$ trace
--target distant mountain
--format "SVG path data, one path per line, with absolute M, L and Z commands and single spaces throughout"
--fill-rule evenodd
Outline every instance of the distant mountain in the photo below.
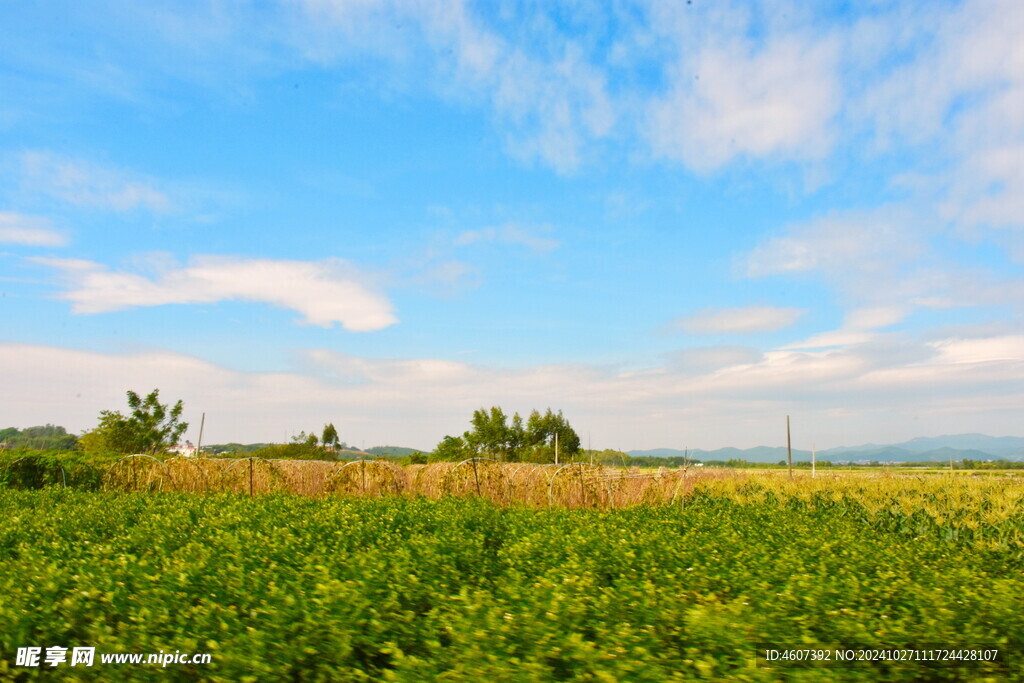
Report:
M 641 450 L 630 451 L 626 454 L 633 456 L 670 457 L 685 457 L 688 453 L 690 457 L 696 457 L 696 450 L 691 450 L 687 451 L 668 448 L 657 448 L 659 449 Z
M 950 435 L 935 437 L 920 437 L 898 445 L 898 447 L 913 451 L 920 452 L 946 448 L 951 448 L 959 450 L 975 450 L 995 455 L 1024 454 L 1024 438 L 1016 437 L 993 437 L 982 434 L 972 434 Z
M 886 446 L 872 443 L 867 443 L 856 446 L 842 446 L 823 450 L 818 452 L 833 455 L 856 451 L 856 452 L 877 450 Z
M 916 453 L 916 454 L 921 461 L 940 461 L 945 462 L 951 459 L 955 461 L 964 459 L 977 460 L 982 460 L 995 459 L 991 453 L 973 449 L 955 449 L 946 447 L 938 449 Z
M 766 447 L 762 446 L 748 449 L 740 449 L 729 447 L 708 451 L 700 449 L 689 449 L 689 457 L 702 461 L 713 460 L 743 460 L 762 463 L 775 462 L 786 459 L 788 450 L 784 447 Z M 636 456 L 675 457 L 682 457 L 686 456 L 686 451 L 677 449 L 661 448 L 659 449 L 629 451 L 627 455 Z M 793 454 L 794 460 L 810 460 L 812 452 L 794 449 Z
M 1024 460 L 1024 437 L 992 437 L 981 434 L 963 434 L 934 437 L 924 437 L 893 445 L 864 444 L 859 446 L 834 448 L 818 451 L 816 457 L 820 460 L 855 462 L 862 461 L 893 462 L 947 462 L 951 458 L 955 461 L 967 459 L 984 461 L 998 459 Z M 689 450 L 689 457 L 702 461 L 715 460 L 745 460 L 749 462 L 764 463 L 778 462 L 787 459 L 786 447 L 761 447 L 742 449 L 729 447 L 709 451 L 698 449 Z M 669 448 L 628 451 L 630 456 L 683 457 L 688 451 Z M 812 458 L 809 450 L 793 449 L 793 461 L 808 461 Z
M 366 452 L 375 456 L 407 456 L 416 453 L 430 452 L 411 448 L 391 446 L 378 446 L 367 449 Z

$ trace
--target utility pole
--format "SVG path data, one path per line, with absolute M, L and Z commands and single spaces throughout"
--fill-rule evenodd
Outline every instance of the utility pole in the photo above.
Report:
M 793 475 L 792 462 L 791 435 L 790 428 L 790 417 L 788 414 L 786 419 L 787 429 L 787 457 L 789 477 L 792 479 Z
M 203 433 L 205 421 L 205 411 L 202 414 L 200 430 L 197 444 L 196 455 L 197 457 L 201 455 L 201 449 Z
M 558 433 L 556 430 L 555 434 L 554 445 L 555 450 L 554 453 L 555 460 L 555 464 L 559 464 L 559 454 L 558 449 L 559 445 L 558 440 Z
M 816 466 L 816 446 L 812 443 L 812 479 L 815 478 Z

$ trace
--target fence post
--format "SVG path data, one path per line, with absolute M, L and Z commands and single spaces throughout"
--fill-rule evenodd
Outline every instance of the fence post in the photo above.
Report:
M 787 458 L 789 477 L 791 479 L 793 478 L 792 457 L 790 423 L 790 417 L 788 414 L 786 418 L 787 430 Z

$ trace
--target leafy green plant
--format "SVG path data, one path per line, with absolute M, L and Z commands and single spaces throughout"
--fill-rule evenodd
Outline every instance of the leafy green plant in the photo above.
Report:
M 479 499 L 380 498 L 109 493 L 57 489 L 0 491 L 0 630 L 0 679 L 31 674 L 13 665 L 13 650 L 28 645 L 89 645 L 106 652 L 210 652 L 213 664 L 131 671 L 133 677 L 167 680 L 357 680 L 678 681 L 705 678 L 720 680 L 1022 680 L 1015 660 L 966 668 L 884 663 L 832 669 L 757 667 L 756 643 L 912 646 L 919 643 L 990 644 L 1020 652 L 1024 630 L 1020 549 L 1008 544 L 979 551 L 972 540 L 876 524 L 881 511 L 850 496 L 789 497 L 748 484 L 728 495 L 697 491 L 684 507 L 641 505 L 624 510 L 500 507 Z M 968 520 L 980 498 L 920 500 L 920 505 L 961 505 Z M 1020 515 L 1009 514 L 996 523 L 1004 534 L 1022 530 Z M 112 668 L 88 672 L 107 678 L 123 673 Z

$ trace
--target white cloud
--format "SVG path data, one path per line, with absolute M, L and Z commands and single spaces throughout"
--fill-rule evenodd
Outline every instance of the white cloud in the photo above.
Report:
M 15 244 L 28 246 L 55 247 L 65 246 L 68 240 L 65 235 L 53 229 L 52 225 L 48 219 L 41 217 L 11 212 L 0 212 L 0 243 Z
M 769 36 L 769 42 L 759 49 L 749 42 L 718 35 L 713 42 L 699 49 L 694 57 L 686 50 L 674 74 L 670 93 L 651 104 L 648 134 L 656 155 L 677 159 L 698 170 L 714 170 L 740 157 L 809 160 L 823 158 L 833 144 L 831 125 L 841 103 L 837 66 L 837 45 L 831 40 L 809 40 L 799 35 Z
M 932 196 L 924 198 L 940 204 L 945 217 L 958 223 L 966 236 L 987 235 L 1007 247 L 1013 256 L 1024 263 L 1024 252 L 1014 247 L 1024 226 L 1024 76 L 1024 6 L 1012 0 L 973 0 L 957 4 L 951 11 L 922 10 L 927 26 L 920 31 L 921 41 L 912 56 L 868 86 L 863 114 L 883 149 L 909 148 L 915 154 L 927 149 Z M 1016 237 L 998 233 L 1009 229 Z
M 915 307 L 937 308 L 1018 305 L 1024 300 L 1024 280 L 982 268 L 965 266 L 953 256 L 942 256 L 932 244 L 938 230 L 935 224 L 902 207 L 883 207 L 873 211 L 835 213 L 807 223 L 791 226 L 768 238 L 752 250 L 736 259 L 739 272 L 749 277 L 803 275 L 819 279 L 837 291 L 844 305 L 886 316 Z M 862 332 L 863 324 L 842 332 Z
M 30 191 L 44 194 L 76 206 L 121 212 L 143 209 L 158 212 L 165 212 L 172 208 L 172 202 L 164 192 L 156 188 L 154 181 L 123 171 L 99 166 L 82 160 L 67 158 L 45 151 L 29 151 L 21 155 L 22 186 Z
M 704 354 L 715 363 L 681 365 L 673 362 L 641 372 L 582 365 L 544 365 L 509 369 L 481 366 L 434 358 L 385 359 L 356 357 L 325 350 L 309 351 L 305 372 L 240 372 L 171 352 L 111 354 L 19 344 L 0 344 L 0 374 L 19 392 L 0 394 L 0 412 L 10 424 L 25 426 L 54 421 L 77 431 L 95 425 L 99 410 L 122 407 L 126 388 L 144 392 L 158 386 L 164 399 L 183 399 L 195 433 L 199 411 L 207 412 L 205 441 L 282 441 L 292 433 L 334 421 L 348 442 L 385 443 L 430 448 L 444 435 L 463 432 L 474 409 L 495 404 L 523 414 L 533 408 L 562 408 L 579 433 L 599 447 L 647 448 L 660 446 L 697 447 L 776 445 L 785 442 L 784 415 L 793 414 L 797 447 L 843 445 L 867 441 L 890 442 L 927 434 L 978 431 L 1016 433 L 1019 428 L 1019 406 L 1024 397 L 1024 339 L 1019 335 L 971 338 L 962 335 L 940 339 L 894 341 L 817 351 L 775 350 L 762 354 L 724 350 Z
M 464 2 L 343 2 L 332 0 L 305 0 L 300 3 L 310 23 L 295 42 L 308 58 L 327 63 L 354 53 L 368 52 L 401 65 L 430 63 L 430 77 L 439 91 L 452 98 L 481 97 L 491 106 L 497 121 L 506 134 L 511 152 L 525 159 L 539 159 L 563 173 L 579 167 L 588 143 L 608 135 L 617 117 L 602 70 L 586 59 L 580 46 L 568 35 L 552 30 L 542 11 L 523 21 L 536 29 L 526 40 L 512 42 L 485 24 Z
M 867 330 L 888 327 L 896 324 L 903 320 L 906 314 L 906 309 L 895 306 L 877 306 L 852 310 L 846 314 L 845 327 L 860 330 Z
M 845 315 L 844 324 L 840 329 L 817 334 L 805 340 L 787 345 L 783 349 L 805 349 L 849 346 L 868 343 L 879 338 L 876 330 L 897 324 L 905 318 L 907 311 L 906 307 L 892 306 L 876 306 L 851 310 Z
M 931 344 L 939 352 L 939 360 L 952 364 L 1001 362 L 1005 361 L 1020 363 L 1024 362 L 1024 335 L 1005 335 L 985 338 L 953 338 L 940 340 Z
M 777 331 L 793 324 L 805 311 L 800 309 L 765 306 L 753 306 L 721 309 L 708 309 L 677 320 L 675 324 L 688 332 L 696 334 L 747 334 Z
M 505 245 L 522 246 L 539 253 L 552 251 L 560 246 L 560 242 L 552 238 L 539 236 L 532 230 L 511 223 L 502 226 L 468 230 L 461 233 L 454 240 L 455 246 L 465 246 L 477 243 L 485 243 L 489 242 Z M 545 230 L 551 229 L 545 226 Z
M 670 367 L 679 369 L 686 374 L 705 374 L 725 367 L 747 365 L 752 365 L 762 360 L 763 354 L 758 350 L 750 347 L 738 346 L 714 346 L 710 347 L 693 347 L 668 354 Z
M 904 211 L 879 209 L 871 212 L 858 212 L 830 215 L 805 224 L 792 226 L 778 235 L 769 238 L 745 257 L 745 274 L 753 277 L 818 270 L 823 272 L 847 275 L 853 272 L 874 276 L 919 257 L 926 251 L 921 231 Z
M 362 282 L 351 266 L 339 260 L 327 260 L 314 262 L 207 256 L 197 256 L 185 267 L 167 268 L 154 278 L 127 272 L 115 272 L 100 264 L 84 260 L 39 258 L 33 260 L 61 271 L 68 282 L 68 288 L 60 297 L 72 302 L 72 310 L 77 313 L 91 314 L 144 306 L 205 303 L 227 300 L 259 301 L 298 311 L 307 323 L 327 327 L 339 322 L 345 329 L 362 332 L 381 329 L 397 322 L 389 301 Z

